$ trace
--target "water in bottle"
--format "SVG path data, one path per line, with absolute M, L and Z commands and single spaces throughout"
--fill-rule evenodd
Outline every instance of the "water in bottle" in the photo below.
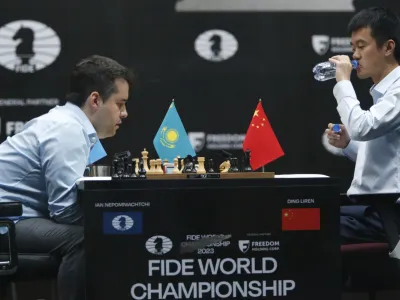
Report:
M 325 62 L 323 62 L 318 64 L 313 68 L 314 78 L 319 81 L 324 81 L 329 80 L 335 78 L 336 74 L 336 65 L 333 63 L 329 61 Z M 356 60 L 352 60 L 351 63 L 353 67 L 355 70 L 358 66 L 358 61 Z

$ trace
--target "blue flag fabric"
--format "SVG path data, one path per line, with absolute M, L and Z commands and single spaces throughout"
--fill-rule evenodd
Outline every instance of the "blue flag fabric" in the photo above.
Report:
M 90 165 L 106 156 L 107 155 L 99 139 L 93 146 L 90 152 L 88 161 L 88 165 Z
M 157 133 L 154 138 L 153 144 L 158 155 L 160 159 L 165 160 L 166 158 L 169 162 L 173 162 L 173 159 L 179 156 L 183 158 L 189 155 L 195 156 L 196 154 L 191 144 L 185 129 L 177 111 L 174 102 L 172 102 Z

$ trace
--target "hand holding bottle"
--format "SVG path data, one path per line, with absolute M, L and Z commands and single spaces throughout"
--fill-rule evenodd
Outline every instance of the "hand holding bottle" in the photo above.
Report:
M 330 58 L 329 61 L 335 64 L 336 66 L 336 78 L 337 82 L 339 82 L 343 80 L 350 80 L 351 73 L 353 69 L 353 66 L 351 61 L 350 60 L 349 56 L 343 55 L 338 55 Z
M 342 124 L 334 124 L 330 123 L 329 122 L 328 127 L 325 131 L 327 135 L 329 144 L 330 144 L 335 147 L 344 149 L 345 148 L 346 148 L 350 141 L 350 138 L 346 129 L 344 125 Z

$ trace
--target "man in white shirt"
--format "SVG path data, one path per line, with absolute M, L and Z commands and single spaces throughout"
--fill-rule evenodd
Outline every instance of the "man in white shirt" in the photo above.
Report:
M 381 8 L 368 8 L 357 13 L 350 22 L 348 28 L 351 33 L 351 40 L 354 53 L 353 58 L 358 61 L 357 75 L 361 79 L 371 78 L 374 84 L 369 91 L 373 99 L 373 104 L 369 110 L 362 110 L 350 80 L 352 66 L 349 57 L 340 55 L 333 57 L 329 60 L 337 65 L 336 76 L 337 83 L 333 92 L 338 104 L 337 109 L 342 121 L 340 134 L 333 132 L 331 123 L 326 131 L 330 144 L 338 148 L 342 148 L 345 155 L 356 162 L 353 180 L 347 194 L 351 200 L 351 195 L 379 193 L 400 193 L 400 69 L 399 65 L 400 57 L 400 21 L 393 11 Z M 343 206 L 341 210 L 341 232 L 343 243 L 354 243 L 386 241 L 381 222 L 376 212 L 371 207 L 360 205 L 355 206 Z
M 16 236 L 17 248 L 20 253 L 49 254 L 60 262 L 58 273 L 58 300 L 81 300 L 85 299 L 84 280 L 85 273 L 83 241 L 84 237 L 82 208 L 78 203 L 76 181 L 82 177 L 90 159 L 90 153 L 99 140 L 114 136 L 122 122 L 128 115 L 126 107 L 133 78 L 129 70 L 110 58 L 94 55 L 80 61 L 75 67 L 70 77 L 68 93 L 65 98 L 67 104 L 53 108 L 47 113 L 28 122 L 22 131 L 0 144 L 0 202 L 14 200 L 20 201 L 23 207 L 23 215 L 16 223 Z

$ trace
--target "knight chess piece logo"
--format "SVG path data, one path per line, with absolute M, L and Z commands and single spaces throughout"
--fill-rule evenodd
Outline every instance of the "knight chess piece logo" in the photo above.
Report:
M 134 224 L 134 220 L 130 217 L 126 215 L 118 215 L 120 216 L 116 216 L 112 221 L 112 225 L 116 230 L 121 231 L 126 231 L 132 228 Z
M 248 240 L 239 240 L 238 242 L 239 250 L 243 252 L 244 253 L 245 253 L 249 250 L 250 246 L 250 241 Z
M 45 68 L 53 63 L 59 55 L 61 50 L 61 41 L 55 31 L 45 24 L 31 20 L 19 20 L 7 24 L 0 28 L 0 65 L 9 70 L 19 73 L 33 73 Z
M 314 51 L 318 54 L 322 56 L 322 55 L 326 54 L 329 49 L 330 45 L 330 40 L 329 36 L 325 35 L 313 35 L 312 38 L 312 44 Z
M 146 242 L 145 246 L 148 252 L 149 252 L 156 255 L 162 255 L 167 253 L 172 249 L 173 245 L 172 240 L 167 237 L 159 235 L 158 236 L 154 236 L 148 239 Z
M 238 49 L 238 42 L 234 36 L 230 33 L 224 30 L 214 29 L 215 30 L 210 30 L 203 33 L 198 36 L 195 42 L 195 50 L 200 57 L 209 61 L 215 62 L 219 62 L 224 61 L 234 56 Z

